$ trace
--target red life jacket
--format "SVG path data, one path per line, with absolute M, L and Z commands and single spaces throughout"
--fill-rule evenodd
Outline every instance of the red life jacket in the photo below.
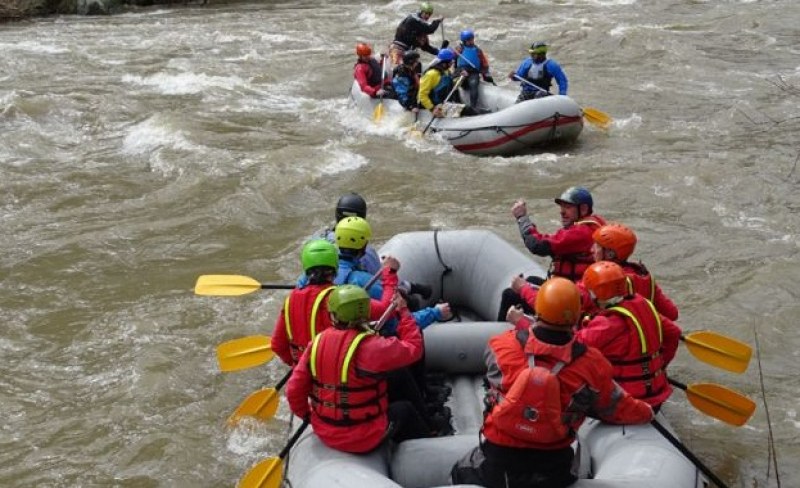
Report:
M 587 365 L 575 366 L 574 361 L 587 351 L 587 347 L 573 339 L 565 345 L 555 345 L 544 343 L 533 337 L 529 338 L 530 330 L 521 330 L 515 335 L 521 349 L 515 351 L 507 348 L 496 350 L 498 364 L 507 360 L 512 364 L 518 362 L 522 353 L 527 357 L 528 367 L 523 369 L 517 374 L 506 394 L 496 390 L 489 391 L 489 410 L 484 425 L 484 434 L 491 442 L 506 446 L 524 448 L 557 449 L 569 445 L 585 416 L 585 411 L 571 412 L 569 407 L 573 405 L 572 397 L 584 384 L 567 384 L 558 374 L 568 368 L 589 366 Z
M 309 362 L 312 379 L 312 391 L 309 397 L 312 408 L 319 418 L 329 424 L 337 426 L 351 426 L 370 421 L 384 414 L 389 405 L 386 396 L 387 385 L 386 380 L 359 374 L 355 369 L 354 360 L 359 344 L 373 332 L 360 332 L 353 329 L 330 329 L 324 334 L 318 335 L 312 343 Z
M 574 282 L 579 280 L 587 268 L 594 263 L 594 259 L 591 249 L 592 244 L 591 233 L 598 228 L 605 225 L 605 220 L 601 217 L 597 215 L 590 215 L 581 220 L 577 221 L 572 225 L 588 225 L 592 228 L 587 241 L 587 249 L 579 253 L 553 256 L 549 274 L 552 276 L 559 276 L 569 279 Z
M 627 286 L 628 294 L 636 293 L 646 298 L 652 302 L 655 300 L 656 284 L 655 280 L 643 264 L 625 262 L 621 264 L 627 278 Z
M 641 295 L 632 295 L 618 305 L 605 310 L 602 314 L 614 314 L 621 315 L 630 327 L 631 338 L 627 356 L 623 358 L 609 359 L 614 368 L 614 379 L 633 396 L 654 405 L 660 405 L 672 391 L 665 373 L 664 361 L 661 353 L 663 338 L 663 333 L 660 315 L 652 303 Z
M 294 364 L 297 363 L 310 342 L 321 332 L 331 326 L 331 321 L 327 309 L 327 297 L 333 290 L 335 286 L 317 286 L 311 285 L 301 290 L 296 290 L 289 295 L 284 302 L 284 320 L 290 351 Z

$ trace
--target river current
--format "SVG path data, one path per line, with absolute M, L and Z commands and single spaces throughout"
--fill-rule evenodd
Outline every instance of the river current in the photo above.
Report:
M 797 404 L 800 339 L 797 330 L 800 229 L 800 94 L 799 3 L 794 0 L 755 1 L 613 0 L 458 1 L 434 3 L 448 39 L 455 43 L 459 30 L 473 27 L 501 86 L 534 40 L 546 40 L 570 79 L 570 94 L 579 104 L 603 110 L 615 119 L 608 133 L 587 125 L 577 144 L 554 151 L 510 158 L 478 158 L 460 154 L 435 139 L 415 139 L 393 127 L 377 126 L 347 106 L 356 41 L 386 46 L 398 22 L 417 5 L 408 1 L 263 3 L 135 9 L 110 17 L 52 17 L 0 25 L 0 317 L 4 327 L 0 339 L 0 486 L 229 486 L 258 459 L 277 454 L 287 438 L 289 417 L 285 403 L 273 422 L 227 431 L 224 419 L 251 390 L 276 383 L 285 371 L 277 362 L 238 373 L 219 373 L 213 351 L 222 340 L 270 332 L 284 294 L 266 291 L 233 299 L 196 297 L 191 290 L 199 274 L 236 273 L 271 282 L 291 282 L 299 271 L 298 250 L 309 233 L 332 222 L 337 196 L 354 190 L 366 196 L 376 244 L 403 230 L 489 228 L 522 248 L 509 209 L 515 198 L 524 197 L 537 224 L 548 232 L 559 227 L 554 197 L 569 185 L 584 184 L 594 192 L 597 213 L 632 226 L 640 236 L 636 253 L 681 308 L 683 330 L 712 329 L 758 346 L 758 357 L 743 376 L 726 373 L 696 361 L 683 347 L 670 371 L 681 382 L 714 382 L 742 391 L 759 404 L 752 421 L 737 429 L 698 413 L 677 390 L 665 408 L 686 445 L 731 486 L 735 487 L 800 486 Z

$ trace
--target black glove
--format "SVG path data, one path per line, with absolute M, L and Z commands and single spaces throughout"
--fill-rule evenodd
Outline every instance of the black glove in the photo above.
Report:
M 483 78 L 484 81 L 488 83 L 495 84 L 495 82 L 492 76 L 490 75 L 484 75 Z
M 528 276 L 526 279 L 527 282 L 537 286 L 541 286 L 544 282 L 545 281 L 542 277 L 536 276 Z
M 444 39 L 441 45 L 440 49 L 444 49 L 448 47 L 450 43 L 449 40 L 445 39 Z

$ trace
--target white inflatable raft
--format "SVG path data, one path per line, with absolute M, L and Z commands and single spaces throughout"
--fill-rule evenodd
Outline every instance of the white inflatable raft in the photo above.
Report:
M 523 273 L 543 276 L 544 272 L 530 257 L 489 231 L 478 230 L 416 232 L 399 234 L 382 247 L 380 253 L 397 256 L 401 263 L 400 275 L 405 279 L 431 284 L 435 290 L 431 302 L 442 299 L 457 309 L 459 321 L 435 324 L 425 329 L 426 367 L 448 373 L 453 392 L 447 403 L 453 413 L 454 436 L 412 440 L 396 445 L 386 445 L 367 455 L 352 455 L 327 448 L 309 429 L 293 448 L 287 462 L 286 480 L 291 488 L 417 488 L 450 486 L 450 469 L 454 463 L 478 444 L 478 433 L 482 423 L 483 394 L 482 375 L 485 369 L 483 354 L 488 338 L 507 329 L 509 324 L 485 321 L 497 314 L 502 290 L 507 287 L 513 274 Z M 579 444 L 575 445 L 580 463 L 580 478 L 573 486 L 579 488 L 703 488 L 707 483 L 699 471 L 650 425 L 616 427 L 588 418 L 579 431 Z M 668 426 L 667 420 L 659 414 L 660 423 Z
M 491 111 L 487 114 L 467 117 L 441 118 L 431 123 L 428 133 L 438 133 L 456 149 L 467 154 L 505 156 L 531 152 L 544 146 L 573 142 L 583 129 L 582 109 L 570 97 L 557 95 L 515 103 L 518 92 L 481 82 L 480 86 L 479 109 Z M 362 92 L 354 80 L 351 90 L 351 98 L 360 111 L 371 118 L 379 101 Z M 410 112 L 404 110 L 396 100 L 384 99 L 384 117 L 402 117 L 406 126 L 414 122 Z M 432 119 L 428 110 L 421 110 L 416 124 L 421 132 Z M 469 100 L 468 92 L 460 88 L 462 100 Z

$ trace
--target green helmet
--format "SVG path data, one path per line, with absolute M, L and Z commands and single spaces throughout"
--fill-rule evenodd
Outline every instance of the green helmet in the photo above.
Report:
M 315 239 L 306 243 L 302 249 L 301 260 L 304 272 L 308 272 L 311 268 L 320 267 L 327 267 L 338 270 L 338 251 L 335 245 L 324 239 Z
M 336 287 L 331 293 L 328 302 L 328 310 L 338 322 L 345 323 L 360 320 L 368 320 L 370 312 L 370 297 L 364 289 L 355 285 L 342 285 Z
M 422 2 L 420 6 L 420 13 L 431 14 L 433 14 L 433 9 L 432 5 L 428 2 Z
M 354 216 L 344 218 L 338 222 L 335 228 L 335 235 L 336 245 L 341 249 L 353 249 L 358 250 L 363 249 L 371 238 L 371 228 L 368 222 L 363 218 Z

